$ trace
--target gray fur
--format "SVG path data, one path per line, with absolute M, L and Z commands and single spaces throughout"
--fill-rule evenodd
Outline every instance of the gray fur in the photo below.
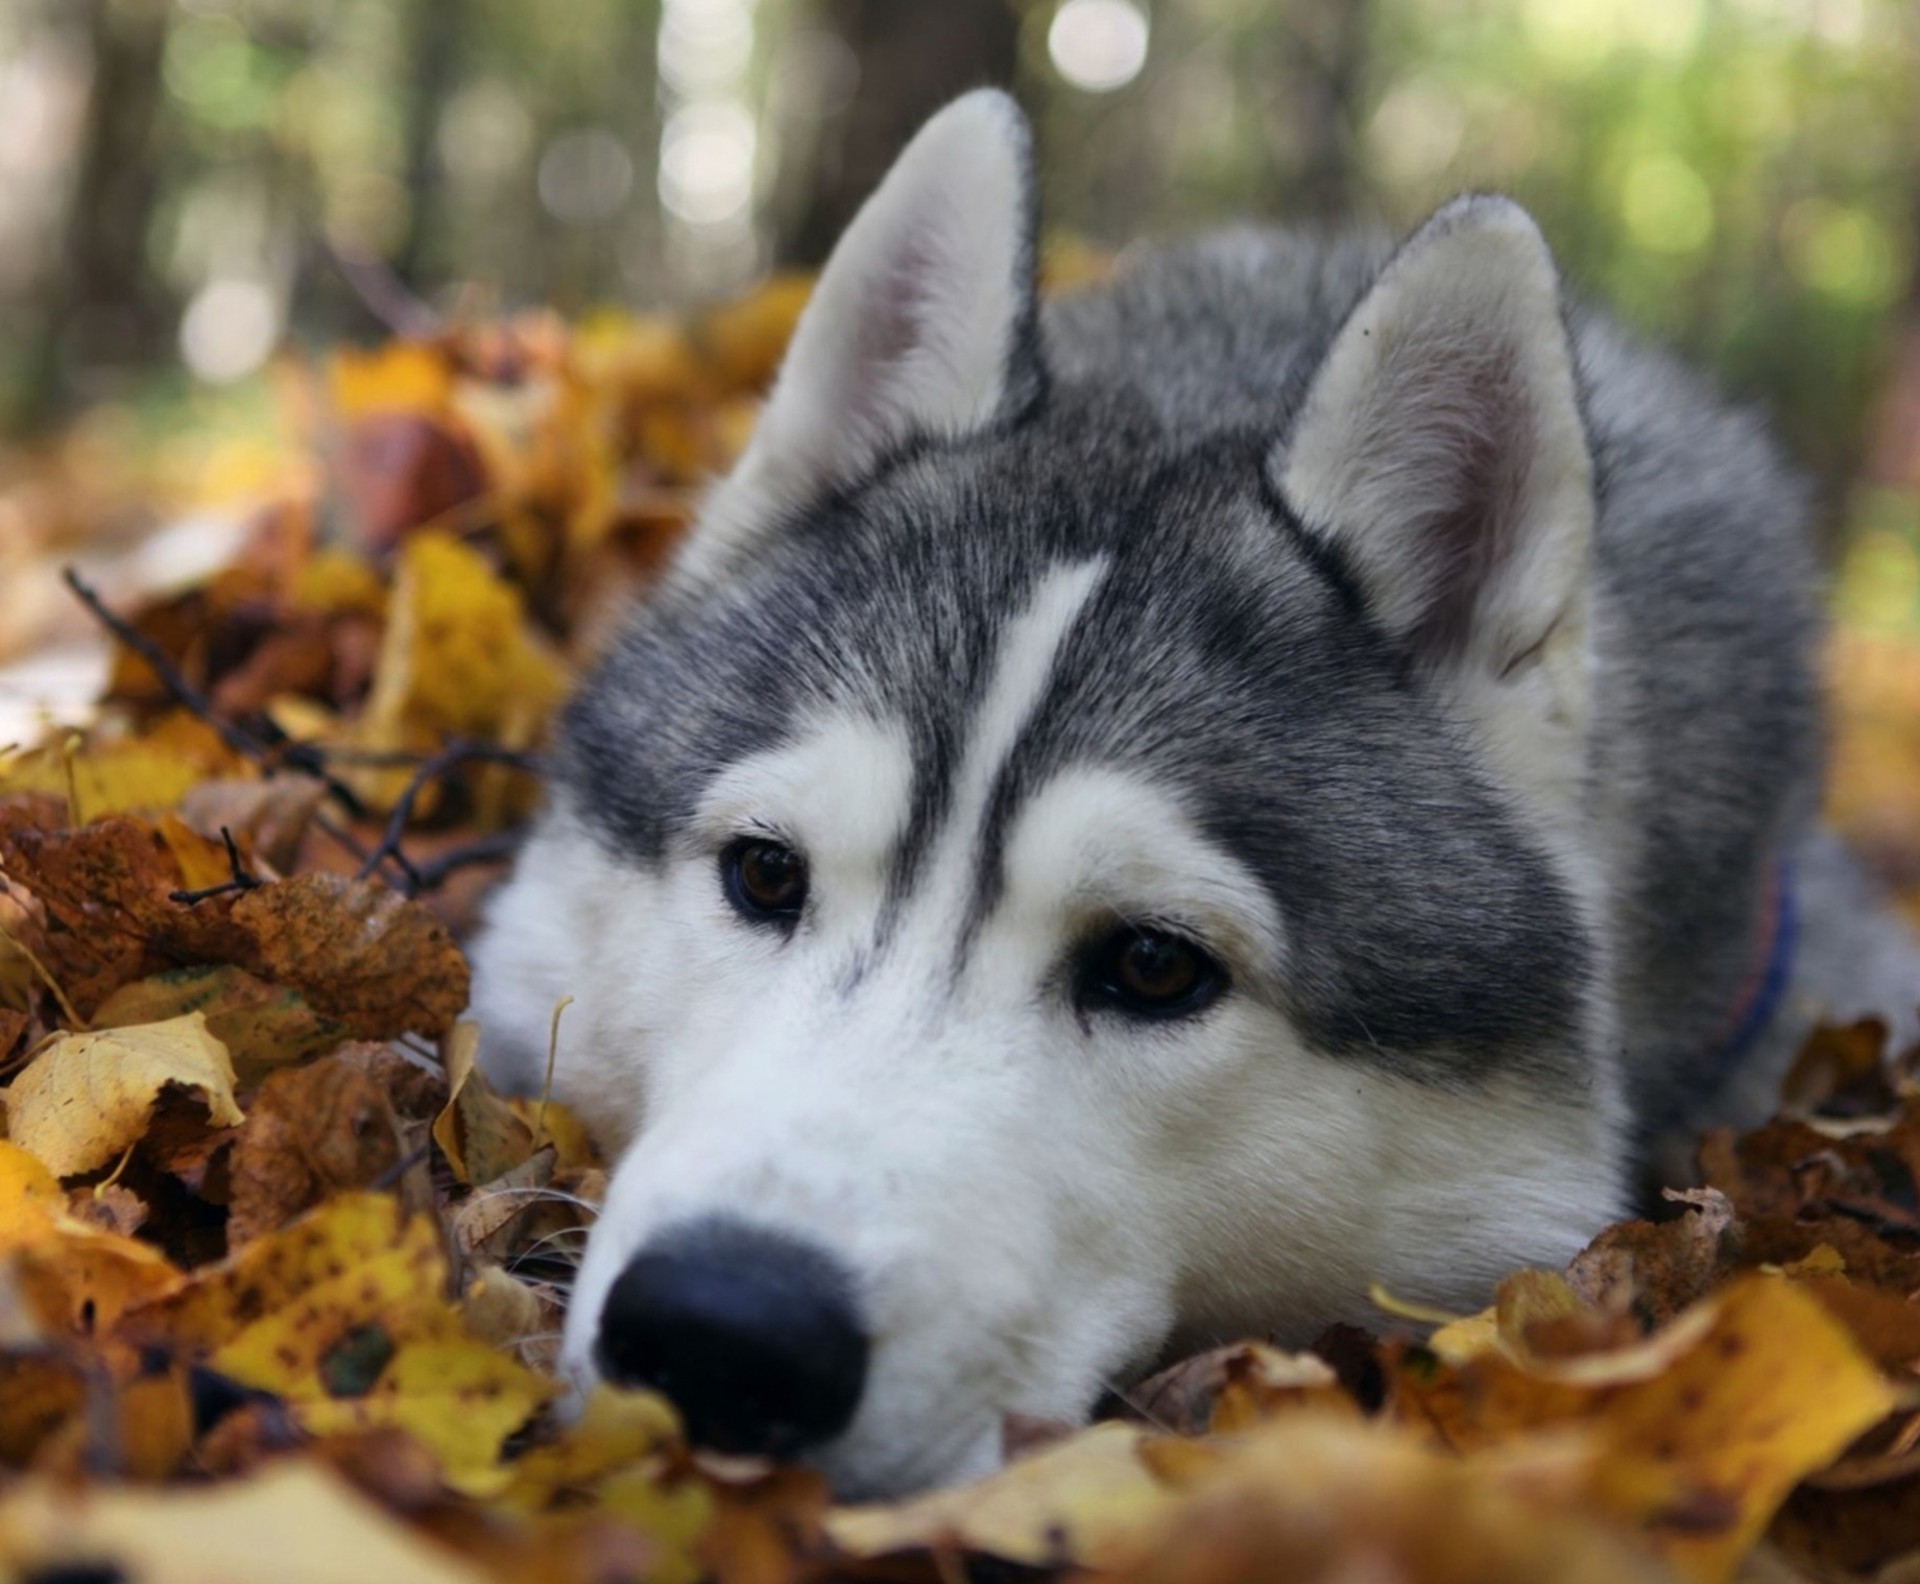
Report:
M 1468 1309 L 1513 1265 L 1561 1262 L 1622 1206 L 1632 1172 L 1686 1171 L 1678 1144 L 1708 1115 L 1750 1121 L 1813 1020 L 1877 1010 L 1912 1027 L 1920 952 L 1817 818 L 1821 612 L 1805 490 L 1756 421 L 1595 313 L 1566 307 L 1538 229 L 1505 199 L 1457 200 L 1404 243 L 1242 230 L 1132 253 L 1111 285 L 1035 310 L 1026 129 L 1009 100 L 981 92 L 950 106 L 914 141 L 830 262 L 745 458 L 710 499 L 672 574 L 566 709 L 548 809 L 475 954 L 483 1060 L 503 1084 L 540 1084 L 555 1002 L 574 996 L 552 1080 L 622 1151 L 579 1272 L 562 1361 L 584 1386 L 638 1256 L 719 1215 L 813 1248 L 845 1273 L 874 1354 L 856 1417 L 813 1455 L 843 1493 L 883 1493 L 992 1466 L 1005 1412 L 1071 1417 L 1165 1350 L 1258 1330 L 1303 1343 L 1330 1321 L 1365 1317 L 1368 1284 Z M 1130 926 L 1186 936 L 1210 966 L 1205 997 L 1173 1006 L 1113 993 L 1105 955 Z M 742 844 L 788 844 L 817 880 L 777 929 L 738 892 Z M 1800 943 L 1777 1005 L 1754 988 L 1792 916 Z
M 816 503 L 723 589 L 674 593 L 644 614 L 569 711 L 561 764 L 569 799 L 622 855 L 656 854 L 717 766 L 780 739 L 789 721 L 832 702 L 907 721 L 916 734 L 920 820 L 899 856 L 895 884 L 905 889 L 943 801 L 998 625 L 1040 570 L 1061 558 L 1105 551 L 1116 569 L 1068 650 L 999 794 L 1003 806 L 1065 762 L 1139 765 L 1188 796 L 1210 830 L 1263 877 L 1308 949 L 1286 978 L 1261 986 L 1325 1048 L 1451 1081 L 1518 1060 L 1577 1084 L 1581 985 L 1596 968 L 1564 896 L 1443 709 L 1378 635 L 1338 563 L 1310 544 L 1266 480 L 1322 350 L 1388 255 L 1379 242 L 1239 231 L 1132 255 L 1115 285 L 1049 305 L 1042 326 L 1046 395 L 1019 424 L 958 442 L 909 446 L 870 479 Z M 1620 834 L 1618 1033 L 1643 1119 L 1683 1121 L 1751 959 L 1760 900 L 1774 865 L 1808 836 L 1819 776 L 1819 580 L 1806 529 L 1806 492 L 1753 416 L 1724 407 L 1692 374 L 1584 310 L 1571 317 L 1600 504 L 1596 542 L 1598 699 L 1589 795 L 1593 816 Z M 999 854 L 981 852 L 980 906 L 991 900 Z M 1791 1040 L 1805 1018 L 1789 1018 L 1769 1047 Z

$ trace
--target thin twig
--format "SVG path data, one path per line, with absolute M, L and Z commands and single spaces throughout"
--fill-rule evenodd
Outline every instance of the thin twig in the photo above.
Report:
M 190 906 L 212 897 L 257 889 L 266 883 L 245 868 L 234 839 L 229 828 L 223 825 L 220 830 L 229 861 L 230 877 L 228 881 L 196 890 L 182 890 L 169 892 L 170 900 Z
M 358 878 L 369 878 L 385 858 L 392 857 L 408 871 L 412 895 L 422 888 L 421 872 L 401 855 L 400 844 L 412 816 L 418 797 L 427 786 L 469 762 L 505 763 L 523 769 L 531 767 L 528 755 L 497 745 L 456 738 L 419 765 L 394 805 L 380 841 L 362 863 Z
M 148 664 L 169 693 L 182 705 L 213 728 L 228 748 L 244 757 L 257 760 L 266 759 L 269 746 L 238 725 L 219 718 L 209 697 L 191 684 L 157 644 L 106 605 L 99 595 L 70 566 L 62 570 L 63 581 L 90 612 L 123 644 Z
M 173 699 L 211 727 L 230 750 L 271 770 L 284 767 L 300 770 L 320 780 L 350 818 L 362 818 L 367 810 L 357 794 L 329 772 L 324 751 L 317 746 L 294 741 L 267 719 L 264 737 L 219 716 L 209 696 L 192 684 L 158 645 L 112 609 L 70 566 L 62 571 L 63 581 L 88 610 L 123 644 L 145 661 Z
M 523 831 L 517 828 L 484 837 L 441 854 L 432 860 L 413 866 L 414 895 L 436 890 L 456 871 L 463 868 L 508 861 L 515 855 L 521 843 Z

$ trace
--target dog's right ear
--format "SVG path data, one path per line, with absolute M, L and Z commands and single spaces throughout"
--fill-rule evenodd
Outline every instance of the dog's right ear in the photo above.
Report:
M 889 452 L 915 438 L 954 438 L 1017 415 L 1037 399 L 1042 382 L 1035 324 L 1033 176 L 1028 126 L 1012 99 L 995 90 L 978 90 L 936 113 L 908 145 L 837 244 L 801 317 L 774 387 L 739 466 L 714 492 L 682 555 L 682 570 L 697 579 L 724 568 L 799 508 L 857 482 Z

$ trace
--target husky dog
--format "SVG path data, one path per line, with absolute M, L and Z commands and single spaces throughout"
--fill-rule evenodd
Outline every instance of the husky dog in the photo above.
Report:
M 1622 1208 L 1643 1152 L 1714 1106 L 1751 1109 L 1814 1014 L 1912 1010 L 1920 965 L 1815 821 L 1820 615 L 1804 493 L 1755 422 L 1598 318 L 1568 310 L 1536 226 L 1498 196 L 1451 202 L 1397 249 L 1245 230 L 1138 255 L 1104 289 L 1038 306 L 1028 132 L 1010 100 L 985 90 L 950 105 L 908 147 L 825 268 L 743 461 L 712 495 L 674 570 L 567 710 L 548 804 L 476 954 L 485 1058 L 503 1082 L 538 1088 L 555 1001 L 577 999 L 561 1030 L 556 1087 L 621 1153 L 578 1277 L 564 1351 L 571 1372 L 662 1387 L 708 1445 L 811 1458 L 844 1494 L 893 1493 L 993 1467 L 1007 1412 L 1070 1420 L 1169 1351 L 1254 1332 L 1296 1341 L 1366 1309 L 1367 1286 L 1466 1310 L 1515 1265 L 1561 1263 Z

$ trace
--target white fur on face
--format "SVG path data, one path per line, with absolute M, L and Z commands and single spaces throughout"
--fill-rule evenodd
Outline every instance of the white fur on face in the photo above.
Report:
M 905 906 L 882 927 L 886 869 L 908 817 L 913 765 L 901 725 L 861 718 L 823 718 L 781 749 L 730 768 L 709 787 L 691 836 L 654 875 L 621 868 L 564 818 L 548 824 L 500 905 L 479 959 L 488 1059 L 537 1082 L 539 1056 L 506 1057 L 533 1031 L 542 1056 L 551 1000 L 573 993 L 556 1073 L 559 1095 L 626 1147 L 578 1278 L 564 1357 L 585 1377 L 606 1291 L 635 1250 L 671 1225 L 720 1214 L 801 1238 L 833 1255 L 854 1277 L 875 1347 L 865 1396 L 851 1428 L 817 1458 L 843 1493 L 882 1494 L 980 1471 L 997 1463 L 1005 1412 L 1074 1419 L 1166 1344 L 1277 1328 L 1300 1340 L 1329 1320 L 1363 1314 L 1370 1279 L 1408 1296 L 1467 1308 L 1514 1259 L 1563 1260 L 1611 1210 L 1615 1095 L 1546 1099 L 1516 1083 L 1456 1094 L 1308 1052 L 1274 1002 L 1288 928 L 1253 875 L 1203 835 L 1174 796 L 1136 775 L 1098 766 L 1066 771 L 1034 791 L 1008 830 L 1003 893 L 963 957 L 959 940 L 991 787 L 1104 569 L 1092 563 L 1056 569 L 1009 627 L 964 751 L 952 805 Z M 1187 929 L 1225 962 L 1235 988 L 1198 1019 L 1153 1025 L 1073 1007 L 1065 968 L 1075 948 L 1121 919 L 1153 919 Z M 808 855 L 809 909 L 791 938 L 740 921 L 721 894 L 717 855 L 744 831 L 772 830 Z

